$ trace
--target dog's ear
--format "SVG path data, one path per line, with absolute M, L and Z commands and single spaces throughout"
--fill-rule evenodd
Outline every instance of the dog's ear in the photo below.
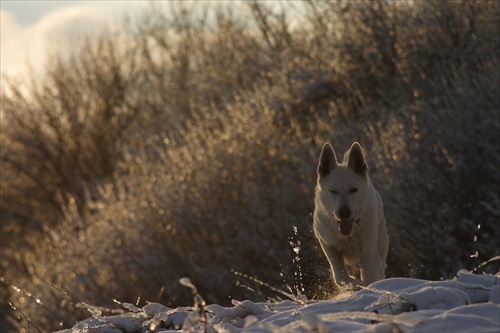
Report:
M 347 166 L 351 168 L 355 173 L 362 176 L 366 176 L 368 173 L 368 168 L 362 148 L 358 142 L 354 142 L 351 147 L 349 151 L 348 160 Z
M 321 179 L 321 177 L 325 177 L 330 174 L 330 173 L 338 164 L 335 152 L 333 148 L 329 143 L 325 143 L 322 149 L 317 170 L 318 175 Z

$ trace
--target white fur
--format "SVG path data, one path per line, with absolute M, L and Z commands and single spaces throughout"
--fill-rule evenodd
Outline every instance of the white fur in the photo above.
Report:
M 389 241 L 386 229 L 382 201 L 380 196 L 373 186 L 368 175 L 368 169 L 362 148 L 358 143 L 354 143 L 346 155 L 343 163 L 339 164 L 334 151 L 330 144 L 325 144 L 322 151 L 318 167 L 318 179 L 316 189 L 314 219 L 314 231 L 330 264 L 334 281 L 338 285 L 355 284 L 356 280 L 348 273 L 353 273 L 359 262 L 361 266 L 361 278 L 364 286 L 385 278 L 385 272 Z M 339 220 L 352 221 L 353 228 L 349 235 L 343 235 L 339 229 Z

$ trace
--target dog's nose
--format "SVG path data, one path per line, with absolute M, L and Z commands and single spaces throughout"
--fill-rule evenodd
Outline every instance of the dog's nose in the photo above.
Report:
M 340 208 L 338 212 L 339 218 L 344 219 L 349 219 L 351 215 L 351 210 L 346 206 L 344 206 Z

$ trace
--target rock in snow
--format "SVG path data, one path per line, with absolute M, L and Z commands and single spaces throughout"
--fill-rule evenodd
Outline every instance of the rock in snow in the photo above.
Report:
M 309 301 L 302 304 L 290 301 L 257 303 L 247 300 L 241 302 L 233 301 L 233 307 L 223 307 L 216 304 L 202 306 L 172 309 L 157 303 L 150 303 L 142 308 L 127 308 L 131 312 L 113 316 L 101 316 L 90 308 L 93 317 L 76 324 L 73 328 L 60 331 L 58 333 L 105 333 L 215 332 L 393 332 L 500 332 L 500 275 L 482 275 L 462 274 L 457 280 L 431 281 L 403 278 L 391 278 L 374 283 L 341 300 Z

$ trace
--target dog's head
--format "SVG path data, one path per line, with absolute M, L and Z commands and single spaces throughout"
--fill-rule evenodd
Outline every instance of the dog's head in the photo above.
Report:
M 317 193 L 320 197 L 320 201 L 327 211 L 332 213 L 338 223 L 341 234 L 347 236 L 351 234 L 359 205 L 367 194 L 369 182 L 368 177 L 368 168 L 363 151 L 359 143 L 355 142 L 346 154 L 342 163 L 338 163 L 335 152 L 332 146 L 328 142 L 324 145 L 321 153 L 317 170 L 318 176 Z

